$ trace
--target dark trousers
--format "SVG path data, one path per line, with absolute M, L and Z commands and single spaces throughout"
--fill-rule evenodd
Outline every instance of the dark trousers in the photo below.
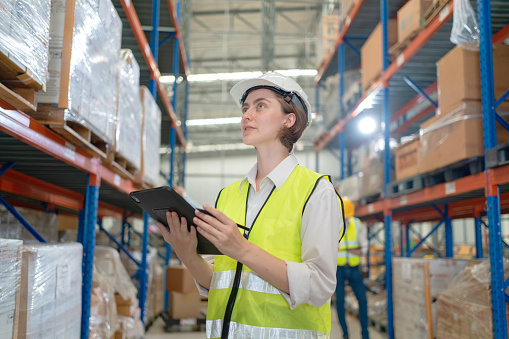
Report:
M 345 315 L 345 307 L 344 303 L 345 295 L 345 282 L 348 281 L 358 301 L 359 307 L 359 319 L 362 331 L 362 339 L 369 339 L 368 326 L 367 306 L 366 289 L 359 266 L 353 267 L 348 267 L 338 266 L 337 269 L 336 304 L 339 321 L 342 328 L 344 338 L 349 338 Z

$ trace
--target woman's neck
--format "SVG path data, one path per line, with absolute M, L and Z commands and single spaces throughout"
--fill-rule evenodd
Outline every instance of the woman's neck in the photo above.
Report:
M 256 187 L 256 191 L 259 191 L 259 186 L 263 178 L 264 178 L 287 157 L 288 157 L 289 153 L 287 148 L 282 146 L 270 149 L 266 148 L 262 150 L 257 148 L 257 164 Z

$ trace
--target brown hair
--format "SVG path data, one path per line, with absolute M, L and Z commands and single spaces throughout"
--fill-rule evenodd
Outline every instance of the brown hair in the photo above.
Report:
M 281 129 L 279 134 L 280 142 L 291 152 L 295 143 L 299 140 L 307 126 L 307 116 L 305 112 L 300 108 L 292 102 L 286 102 L 283 97 L 283 96 L 278 93 L 276 93 L 277 100 L 279 101 L 285 114 L 294 113 L 296 117 L 295 123 L 290 128 L 284 127 Z

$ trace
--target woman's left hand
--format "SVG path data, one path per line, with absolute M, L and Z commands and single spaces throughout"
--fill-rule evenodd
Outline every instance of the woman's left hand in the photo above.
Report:
M 228 256 L 233 259 L 240 261 L 241 256 L 247 249 L 250 242 L 243 236 L 235 222 L 220 211 L 208 205 L 203 205 L 204 210 L 212 215 L 208 215 L 196 209 L 196 216 L 193 220 L 194 224 L 197 225 L 197 229 L 201 234 L 215 245 L 221 253 Z

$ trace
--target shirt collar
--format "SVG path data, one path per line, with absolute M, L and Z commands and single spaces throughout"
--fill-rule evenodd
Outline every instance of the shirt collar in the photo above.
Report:
M 272 181 L 275 186 L 276 190 L 279 190 L 284 184 L 290 175 L 298 164 L 298 161 L 294 154 L 295 153 L 290 153 L 288 157 L 287 157 L 276 166 L 266 177 Z M 251 185 L 255 186 L 255 181 L 257 173 L 257 164 L 255 164 L 248 173 L 241 181 L 239 187 L 239 193 L 241 190 L 247 180 Z

